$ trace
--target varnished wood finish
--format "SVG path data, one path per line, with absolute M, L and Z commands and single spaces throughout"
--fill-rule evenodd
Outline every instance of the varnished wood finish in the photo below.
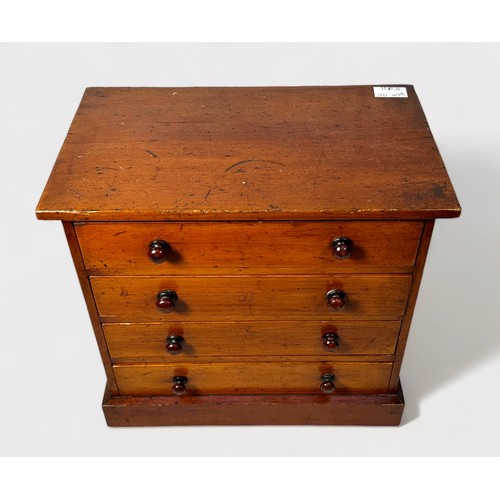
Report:
M 154 275 L 251 273 L 255 274 L 280 273 L 385 272 L 408 273 L 412 271 L 422 229 L 422 223 L 417 221 L 385 222 L 284 222 L 166 223 L 92 223 L 77 224 L 76 229 L 88 271 L 93 274 Z M 154 264 L 148 256 L 149 244 L 158 239 L 166 241 L 171 247 L 169 258 L 161 264 Z M 352 253 L 347 260 L 339 260 L 333 256 L 331 243 L 333 239 L 343 236 L 352 240 Z
M 460 207 L 413 87 L 407 84 L 408 98 L 394 99 L 375 98 L 372 86 L 333 87 L 201 88 L 91 88 L 86 90 L 37 209 L 37 216 L 43 219 L 120 221 L 127 220 L 287 220 L 384 219 L 455 217 L 459 215 Z
M 398 425 L 404 406 L 399 375 L 435 218 L 459 216 L 460 207 L 413 87 L 407 84 L 408 98 L 375 98 L 372 86 L 342 87 L 207 88 L 87 88 L 38 206 L 37 218 L 62 220 L 109 381 L 102 406 L 109 426 L 154 425 L 311 424 Z
M 389 387 L 390 391 L 395 390 L 399 382 L 399 375 L 402 363 L 405 348 L 417 299 L 419 289 L 424 269 L 426 259 L 434 226 L 434 221 L 426 221 L 423 232 L 417 258 L 408 300 L 402 325 L 400 335 L 398 339 L 395 361 Z
M 214 358 L 260 356 L 320 356 L 333 359 L 345 355 L 393 355 L 401 322 L 393 321 L 264 321 L 247 321 L 233 322 L 194 322 L 166 324 L 162 323 L 139 324 L 106 323 L 103 327 L 112 362 L 177 362 L 185 358 Z M 183 336 L 182 352 L 173 357 L 165 351 L 168 336 Z M 323 350 L 323 335 L 327 332 L 337 332 L 339 346 L 332 354 Z
M 176 364 L 115 364 L 114 369 L 116 378 L 121 395 L 168 395 L 171 391 L 171 381 L 173 376 L 187 376 L 189 380 L 188 391 L 190 395 L 206 394 L 313 393 L 321 394 L 321 376 L 326 373 L 334 373 L 336 392 L 377 392 L 386 393 L 392 364 L 387 362 L 357 363 L 350 363 L 329 361 L 312 363 L 308 362 L 254 362 L 236 362 L 196 363 L 180 362 Z
M 404 407 L 404 399 L 400 386 L 394 394 L 345 394 L 341 393 L 312 395 L 298 394 L 254 395 L 173 396 L 149 397 L 111 397 L 107 389 L 103 401 L 103 408 L 108 426 L 149 426 L 224 425 L 347 425 L 394 426 L 399 425 Z
M 63 222 L 63 226 L 71 253 L 87 308 L 106 374 L 108 382 L 108 387 L 112 395 L 118 394 L 118 390 L 105 338 L 100 321 L 91 287 L 87 276 L 85 272 L 85 268 L 78 243 L 74 228 L 74 224 L 70 222 Z
M 332 276 L 291 276 L 286 277 L 276 276 L 256 277 L 252 276 L 224 277 L 113 277 L 93 276 L 91 280 L 100 316 L 104 322 L 196 321 L 200 320 L 211 321 L 255 319 L 259 320 L 283 318 L 292 318 L 298 320 L 333 320 L 358 319 L 398 320 L 402 317 L 406 303 L 411 277 L 406 275 L 336 275 Z M 175 290 L 179 298 L 173 313 L 166 315 L 156 309 L 156 297 L 158 292 L 165 289 Z M 327 307 L 326 292 L 331 289 L 341 289 L 345 292 L 347 305 L 343 311 L 331 312 Z

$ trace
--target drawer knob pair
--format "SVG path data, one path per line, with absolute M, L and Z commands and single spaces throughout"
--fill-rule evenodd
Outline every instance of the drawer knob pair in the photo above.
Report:
M 173 394 L 177 396 L 181 396 L 186 394 L 187 390 L 186 386 L 188 382 L 188 378 L 184 376 L 173 376 L 171 380 L 173 384 L 171 389 Z M 335 392 L 336 388 L 334 383 L 335 377 L 333 373 L 322 374 L 321 379 L 320 390 L 325 393 L 331 393 Z
M 153 240 L 149 245 L 148 256 L 152 262 L 158 264 L 162 263 L 166 261 L 168 256 L 171 251 L 171 246 L 166 241 L 162 240 Z
M 163 240 L 153 240 L 149 245 L 148 256 L 152 262 L 159 264 L 166 261 L 171 250 L 171 247 L 169 243 Z M 347 259 L 351 256 L 353 244 L 352 240 L 346 237 L 336 237 L 331 243 L 332 252 L 335 258 L 341 260 Z
M 176 335 L 172 335 L 167 338 L 167 342 L 165 348 L 168 353 L 172 355 L 176 355 L 181 354 L 183 350 L 184 337 Z M 332 332 L 328 332 L 322 335 L 322 341 L 323 349 L 329 352 L 334 352 L 338 349 L 340 345 L 339 338 L 337 334 Z
M 158 293 L 156 302 L 156 306 L 159 311 L 163 313 L 170 313 L 175 310 L 176 303 L 178 299 L 178 296 L 175 291 L 169 290 L 165 290 Z M 334 289 L 327 292 L 326 296 L 328 309 L 331 311 L 341 311 L 345 309 L 346 305 L 346 293 L 338 289 Z

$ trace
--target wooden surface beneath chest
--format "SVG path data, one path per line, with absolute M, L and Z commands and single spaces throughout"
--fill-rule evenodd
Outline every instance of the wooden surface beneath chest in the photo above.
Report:
M 91 88 L 86 91 L 37 209 L 38 218 L 70 220 L 230 220 L 402 218 L 456 217 L 461 210 L 413 87 L 407 86 L 408 98 L 375 98 L 372 86 L 346 87 L 182 88 Z

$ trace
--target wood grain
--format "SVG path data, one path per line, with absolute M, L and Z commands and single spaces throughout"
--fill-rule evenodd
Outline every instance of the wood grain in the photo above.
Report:
M 399 377 L 407 340 L 416 303 L 430 243 L 434 226 L 434 221 L 427 221 L 424 228 L 419 249 L 408 300 L 402 325 L 400 335 L 398 339 L 396 351 L 396 356 L 394 364 L 389 387 L 391 391 L 395 391 L 399 383 Z
M 260 322 L 242 321 L 240 322 L 193 322 L 168 324 L 160 323 L 127 324 L 111 323 L 103 325 L 109 351 L 113 362 L 179 362 L 186 358 L 203 360 L 209 357 L 216 359 L 228 357 L 269 356 L 320 356 L 333 359 L 346 355 L 393 355 L 401 322 L 393 321 L 325 321 L 321 322 L 305 321 L 274 321 Z M 166 340 L 169 335 L 183 336 L 182 353 L 173 356 L 165 351 Z M 334 353 L 323 350 L 322 335 L 327 332 L 337 332 L 340 347 Z
M 435 218 L 459 216 L 460 207 L 413 86 L 407 85 L 408 99 L 375 98 L 372 86 L 336 87 L 179 88 L 87 88 L 36 210 L 38 219 L 62 219 L 108 379 L 103 407 L 108 425 L 352 424 L 398 425 L 404 406 L 399 374 Z M 161 313 L 155 306 L 158 291 L 174 290 L 179 298 L 172 314 Z M 168 241 L 150 254 L 161 260 L 166 249 L 173 249 L 167 261 L 156 265 L 147 258 L 149 243 L 158 239 Z M 183 336 L 183 352 L 175 357 L 165 352 L 167 336 Z M 330 396 L 320 392 L 321 375 L 334 372 L 337 392 Z M 188 377 L 186 396 L 171 396 L 173 375 Z M 340 346 L 334 353 L 323 350 L 322 334 L 336 331 Z M 341 261 L 332 256 L 330 241 L 339 236 L 349 239 L 338 244 L 337 257 L 351 257 Z M 328 310 L 325 292 L 336 289 L 330 302 L 345 311 Z M 169 294 L 162 304 L 171 308 L 177 296 Z
M 333 276 L 274 276 L 258 277 L 248 276 L 226 277 L 114 277 L 94 276 L 90 278 L 101 319 L 105 322 L 148 322 L 163 321 L 168 322 L 244 320 L 333 320 L 356 319 L 401 320 L 404 311 L 411 279 L 410 275 L 337 275 Z M 158 311 L 155 304 L 158 291 L 173 289 L 179 297 L 174 313 L 165 314 Z M 326 305 L 326 291 L 339 288 L 347 294 L 347 306 L 344 311 L 330 312 Z
M 148 397 L 111 397 L 108 390 L 104 391 L 103 408 L 108 426 L 162 426 L 173 425 L 177 426 L 194 425 L 367 425 L 371 426 L 388 425 L 399 425 L 404 407 L 403 393 L 400 386 L 394 394 L 355 394 L 335 393 L 330 395 L 282 394 L 188 396 L 178 397 L 170 396 Z
M 121 395 L 171 395 L 172 378 L 175 374 L 188 377 L 187 389 L 189 395 L 210 394 L 310 393 L 320 394 L 321 375 L 325 373 L 334 373 L 337 392 L 386 392 L 392 363 L 346 363 L 324 362 L 311 363 L 291 362 L 256 362 L 249 363 L 190 363 L 186 362 L 177 364 L 114 364 L 114 370 Z
M 146 275 L 219 274 L 267 274 L 270 269 L 277 274 L 351 272 L 393 272 L 408 273 L 412 271 L 423 223 L 414 221 L 398 222 L 375 222 L 253 222 L 175 223 L 85 223 L 76 225 L 76 230 L 88 272 L 92 274 L 141 274 Z M 152 263 L 147 254 L 150 242 L 162 239 L 171 245 L 172 251 L 167 261 L 161 264 Z M 345 260 L 338 260 L 332 255 L 331 241 L 341 235 L 353 240 L 353 251 L 351 257 Z
M 69 247 L 73 260 L 87 308 L 101 357 L 108 382 L 108 387 L 113 395 L 119 394 L 115 379 L 106 341 L 99 318 L 96 305 L 89 281 L 88 277 L 85 272 L 85 269 L 73 223 L 69 222 L 63 222 L 63 226 Z
M 37 208 L 37 216 L 42 219 L 123 221 L 200 220 L 289 220 L 382 219 L 457 217 L 460 207 L 416 94 L 412 86 L 407 84 L 408 98 L 396 99 L 374 98 L 373 86 L 335 87 L 180 88 L 88 88 L 85 93 Z

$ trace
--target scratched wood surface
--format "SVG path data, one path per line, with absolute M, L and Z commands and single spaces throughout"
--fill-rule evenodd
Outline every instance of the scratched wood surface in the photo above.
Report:
M 392 272 L 408 273 L 412 271 L 423 223 L 415 221 L 327 222 L 246 222 L 130 223 L 76 223 L 76 230 L 87 270 L 91 274 L 140 274 L 144 275 L 219 274 L 242 273 L 267 274 L 271 271 L 276 274 L 346 272 Z M 161 264 L 154 264 L 148 257 L 149 242 L 158 239 L 166 240 L 172 248 L 169 258 Z M 331 243 L 333 239 L 342 236 L 347 237 L 353 241 L 351 258 L 340 260 L 333 257 Z
M 312 393 L 320 394 L 321 374 L 334 373 L 337 392 L 386 392 L 392 364 L 387 362 L 373 363 L 343 363 L 327 362 L 305 363 L 297 362 L 277 363 L 263 362 L 241 363 L 220 363 L 181 363 L 177 365 L 165 364 L 154 364 L 114 365 L 114 370 L 121 395 L 171 395 L 172 377 L 179 375 L 185 376 L 189 379 L 186 385 L 188 395 L 205 394 L 248 394 L 271 393 Z
M 113 362 L 178 362 L 184 359 L 213 357 L 217 358 L 226 357 L 267 356 L 320 356 L 331 358 L 347 355 L 393 355 L 401 323 L 397 321 L 334 321 L 251 321 L 229 322 L 182 322 L 166 325 L 162 323 L 109 323 L 103 325 L 107 346 Z M 183 337 L 181 354 L 171 355 L 166 350 L 167 338 L 173 335 Z M 336 333 L 339 345 L 335 352 L 326 352 L 323 347 L 323 335 L 328 332 Z
M 146 322 L 155 321 L 176 322 L 183 321 L 266 320 L 287 319 L 306 320 L 359 319 L 400 320 L 404 312 L 412 275 L 361 275 L 303 276 L 290 276 L 177 277 L 120 277 L 94 276 L 90 278 L 101 320 L 107 322 Z M 159 291 L 173 289 L 179 297 L 174 313 L 166 314 L 158 311 L 156 307 L 156 297 Z M 344 311 L 332 312 L 327 309 L 326 294 L 331 288 L 345 291 L 347 304 Z
M 408 98 L 374 98 L 372 85 L 351 87 L 212 88 L 88 88 L 85 93 L 37 208 L 37 216 L 42 219 L 83 220 L 226 220 L 431 218 L 459 216 L 460 207 L 413 87 L 408 85 Z

